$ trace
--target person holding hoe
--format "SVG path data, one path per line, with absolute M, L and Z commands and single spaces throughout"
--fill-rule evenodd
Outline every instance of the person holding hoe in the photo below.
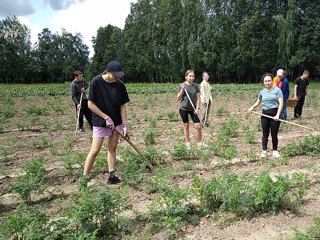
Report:
M 190 116 L 194 124 L 196 130 L 197 136 L 197 142 L 198 146 L 206 147 L 207 145 L 202 142 L 202 132 L 200 120 L 198 116 L 200 109 L 200 90 L 198 86 L 194 82 L 195 78 L 195 74 L 193 70 L 188 70 L 185 74 L 185 82 L 179 85 L 179 92 L 176 97 L 177 101 L 180 101 L 179 109 L 179 113 L 182 119 L 183 123 L 183 129 L 186 147 L 189 149 L 191 145 L 190 141 L 189 120 L 189 116 Z
M 208 127 L 208 121 L 209 111 L 211 106 L 212 100 L 212 92 L 211 94 L 212 88 L 208 82 L 209 78 L 209 76 L 207 72 L 203 72 L 202 75 L 202 79 L 203 79 L 200 85 L 200 92 L 201 108 L 202 112 L 201 116 L 201 120 L 202 124 L 206 127 Z
M 83 116 L 84 114 L 92 130 L 92 115 L 91 111 L 88 107 L 88 102 L 86 94 L 86 90 L 88 86 L 85 80 L 84 80 L 82 72 L 79 70 L 75 70 L 74 73 L 74 79 L 71 83 L 70 85 L 71 89 L 71 96 L 76 108 L 77 120 L 77 129 L 79 126 L 79 131 L 81 132 L 85 131 L 83 129 Z
M 101 74 L 93 78 L 90 87 L 88 107 L 93 111 L 93 136 L 91 149 L 85 161 L 83 175 L 85 185 L 90 179 L 89 175 L 96 158 L 102 147 L 105 137 L 108 137 L 107 156 L 109 177 L 108 175 L 107 183 L 112 184 L 117 184 L 121 182 L 115 172 L 116 158 L 116 151 L 119 138 L 119 135 L 118 131 L 122 131 L 124 136 L 128 138 L 127 115 L 126 105 L 129 101 L 128 93 L 125 86 L 121 80 L 120 82 L 120 77 L 124 75 L 120 64 L 116 61 L 112 61 L 107 64 L 106 70 Z
M 262 103 L 262 109 L 261 124 L 263 133 L 262 140 L 262 147 L 261 158 L 267 158 L 267 147 L 269 134 L 271 129 L 272 142 L 273 150 L 272 157 L 279 158 L 280 156 L 278 149 L 278 133 L 280 125 L 280 121 L 279 120 L 283 105 L 283 95 L 281 90 L 273 84 L 273 77 L 271 73 L 265 73 L 262 77 L 262 81 L 264 84 L 265 88 L 259 92 L 257 101 L 246 111 L 251 112 Z

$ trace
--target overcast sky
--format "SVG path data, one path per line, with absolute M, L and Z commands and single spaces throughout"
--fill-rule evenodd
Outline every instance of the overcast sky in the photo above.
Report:
M 96 36 L 97 28 L 109 25 L 110 24 L 123 29 L 126 18 L 130 12 L 130 2 L 137 2 L 137 0 L 0 0 L 0 19 L 3 19 L 9 16 L 15 16 L 31 30 L 31 40 L 33 43 L 37 41 L 37 34 L 41 32 L 43 28 L 49 28 L 53 33 L 57 32 L 61 33 L 61 29 L 64 29 L 74 34 L 78 32 L 82 34 L 84 43 L 89 47 L 91 58 L 93 54 L 91 41 L 93 36 Z

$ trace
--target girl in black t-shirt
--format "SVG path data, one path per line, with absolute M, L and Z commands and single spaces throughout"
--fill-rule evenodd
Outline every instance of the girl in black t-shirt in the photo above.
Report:
M 113 129 L 117 127 L 117 130 L 123 131 L 124 136 L 127 137 L 127 117 L 126 104 L 129 100 L 125 85 L 118 79 L 124 74 L 119 63 L 114 61 L 108 63 L 105 71 L 100 75 L 93 78 L 90 87 L 88 102 L 88 105 L 92 112 L 93 134 L 92 146 L 85 162 L 83 176 L 85 185 L 89 179 L 89 174 L 95 161 L 96 157 L 100 151 L 105 137 L 108 137 L 108 152 L 107 156 L 109 172 L 109 176 L 107 182 L 111 184 L 117 184 L 122 181 L 115 175 L 116 150 L 119 138 L 119 134 Z

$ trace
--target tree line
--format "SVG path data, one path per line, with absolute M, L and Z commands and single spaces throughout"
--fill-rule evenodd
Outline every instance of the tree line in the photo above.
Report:
M 317 1 L 297 0 L 139 0 L 131 5 L 131 10 L 126 20 L 124 29 L 109 25 L 100 27 L 92 40 L 94 52 L 93 58 L 89 60 L 88 47 L 84 44 L 80 33 L 75 35 L 64 31 L 60 34 L 52 32 L 48 29 L 44 29 L 38 36 L 38 42 L 32 46 L 30 42 L 30 31 L 14 17 L 8 17 L 0 22 L 0 82 L 4 83 L 19 82 L 62 82 L 70 80 L 74 69 L 82 69 L 89 78 L 104 71 L 107 62 L 111 60 L 117 60 L 121 62 L 125 74 L 125 80 L 132 82 L 171 82 L 182 81 L 186 69 L 193 69 L 199 74 L 203 71 L 208 71 L 215 82 L 226 83 L 258 82 L 262 74 L 268 71 L 273 73 L 279 68 L 285 68 L 288 72 L 290 79 L 295 79 L 305 68 L 310 71 L 313 78 L 319 77 L 320 59 L 320 6 Z

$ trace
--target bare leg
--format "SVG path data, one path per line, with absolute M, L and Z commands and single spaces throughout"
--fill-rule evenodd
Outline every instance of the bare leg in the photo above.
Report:
M 90 172 L 95 161 L 96 157 L 100 151 L 101 148 L 103 143 L 104 138 L 93 138 L 92 143 L 92 145 L 89 154 L 88 154 L 84 165 L 84 169 L 83 174 L 84 176 L 89 175 Z
M 200 143 L 202 142 L 202 133 L 201 124 L 199 123 L 195 123 L 195 127 L 197 135 L 197 142 Z
M 108 154 L 107 152 L 108 166 L 109 172 L 114 171 L 115 171 L 116 155 L 116 150 L 119 138 L 119 134 L 115 132 L 113 132 L 113 134 L 109 137 L 108 144 Z
M 185 123 L 183 123 L 183 128 L 185 141 L 186 143 L 190 143 L 190 137 L 189 126 L 189 122 Z

